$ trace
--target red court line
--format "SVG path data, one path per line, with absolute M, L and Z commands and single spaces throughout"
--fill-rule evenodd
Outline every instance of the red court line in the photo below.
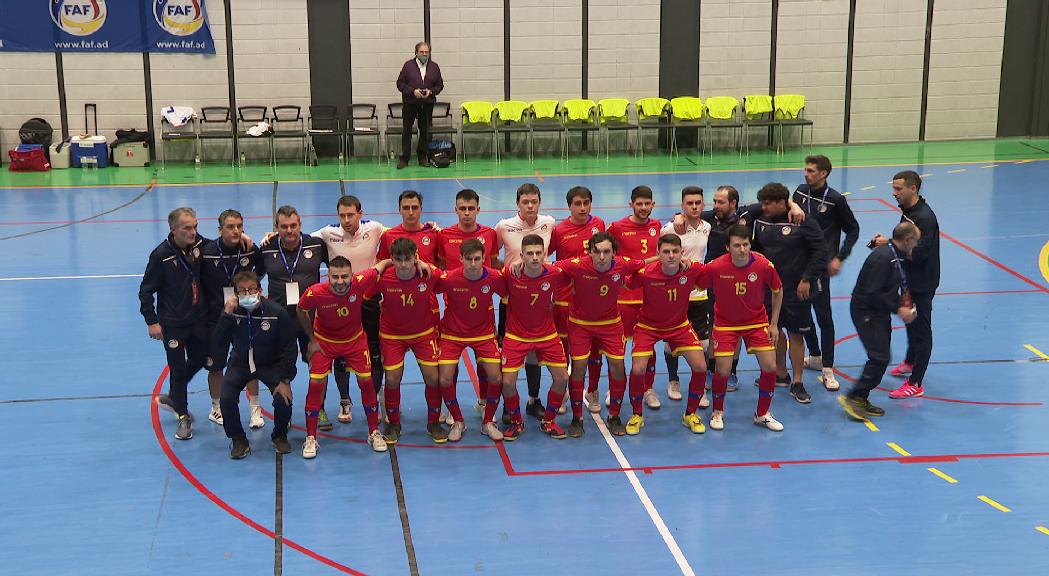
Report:
M 275 540 L 275 533 L 269 529 L 239 511 L 211 491 L 193 474 L 186 467 L 173 451 L 164 434 L 160 422 L 158 405 L 156 401 L 163 383 L 170 369 L 166 366 L 158 378 L 150 398 L 150 405 L 152 425 L 159 445 L 172 464 L 193 487 L 223 510 L 247 525 L 270 538 Z M 335 561 L 283 536 L 282 542 L 291 548 L 344 573 L 362 576 L 366 576 L 362 573 Z
M 924 395 L 916 399 L 921 399 L 951 403 L 984 406 L 1029 407 L 1035 407 L 1044 405 L 1040 402 L 1002 402 L 974 401 Z M 855 382 L 858 380 L 836 368 L 835 367 L 834 372 L 848 381 Z M 843 337 L 835 341 L 835 345 L 858 337 L 857 332 Z M 880 386 L 876 389 L 886 392 L 890 392 L 891 390 Z M 891 329 L 896 330 L 905 329 L 905 326 L 895 326 Z

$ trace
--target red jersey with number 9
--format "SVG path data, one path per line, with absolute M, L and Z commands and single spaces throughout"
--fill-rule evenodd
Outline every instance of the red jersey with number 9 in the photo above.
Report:
M 745 266 L 737 267 L 732 261 L 730 253 L 723 255 L 705 265 L 698 281 L 700 287 L 712 290 L 714 295 L 714 327 L 723 330 L 736 330 L 758 328 L 768 325 L 768 318 L 765 307 L 766 288 L 774 292 L 781 290 L 782 283 L 772 263 L 760 254 L 752 253 L 750 261 Z
M 310 286 L 300 298 L 298 307 L 306 312 L 315 311 L 313 329 L 316 336 L 322 340 L 334 343 L 345 343 L 354 339 L 360 334 L 362 329 L 361 316 L 361 305 L 367 292 L 375 286 L 379 275 L 374 268 L 369 268 L 363 272 L 352 275 L 350 288 L 346 294 L 340 296 L 331 291 L 330 282 L 326 281 Z

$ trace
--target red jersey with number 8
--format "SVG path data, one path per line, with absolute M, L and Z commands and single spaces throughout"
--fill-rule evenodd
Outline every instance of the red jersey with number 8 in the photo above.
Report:
M 505 294 L 505 286 L 501 272 L 488 267 L 484 267 L 481 278 L 473 281 L 465 277 L 461 264 L 457 269 L 446 272 L 437 282 L 436 287 L 437 293 L 444 293 L 445 309 L 441 324 L 441 335 L 472 339 L 495 335 L 495 327 L 493 297 Z

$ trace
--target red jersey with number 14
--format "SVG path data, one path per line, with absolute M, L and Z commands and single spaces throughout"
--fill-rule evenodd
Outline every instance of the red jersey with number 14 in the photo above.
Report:
M 650 218 L 643 224 L 635 224 L 629 216 L 611 224 L 608 230 L 616 239 L 618 245 L 617 255 L 642 260 L 652 257 L 658 253 L 658 240 L 662 226 L 658 219 Z M 642 299 L 641 290 L 623 290 L 618 301 L 624 304 L 640 304 Z
M 493 296 L 505 294 L 505 285 L 501 272 L 485 266 L 481 278 L 474 280 L 467 279 L 461 268 L 448 271 L 438 279 L 436 286 L 437 293 L 444 293 L 445 309 L 441 324 L 441 338 L 472 341 L 486 339 L 495 337 L 495 329 Z
M 766 287 L 776 293 L 782 289 L 782 283 L 772 263 L 760 254 L 752 253 L 750 262 L 739 268 L 732 261 L 730 254 L 725 254 L 710 262 L 704 267 L 698 282 L 699 287 L 713 290 L 715 300 L 714 309 L 714 327 L 723 330 L 740 330 L 764 327 L 768 325 L 768 318 L 765 307 Z
M 435 301 L 434 290 L 440 271 L 435 269 L 426 279 L 418 274 L 407 280 L 399 280 L 394 267 L 390 266 L 379 278 L 377 283 L 368 293 L 369 298 L 378 292 L 382 294 L 380 325 L 380 335 L 387 338 L 408 339 L 424 335 L 435 330 L 434 319 L 431 302 Z
M 681 267 L 677 273 L 669 276 L 664 273 L 662 263 L 657 261 L 650 264 L 628 280 L 628 287 L 642 290 L 643 304 L 639 313 L 637 326 L 648 330 L 669 331 L 689 325 L 688 315 L 689 296 L 703 270 L 703 265 L 695 261 L 689 267 Z
M 352 276 L 351 284 L 347 293 L 340 296 L 331 291 L 330 282 L 326 281 L 310 286 L 299 300 L 298 308 L 308 312 L 315 311 L 313 329 L 317 338 L 331 343 L 342 344 L 353 340 L 360 335 L 362 330 L 361 313 L 361 305 L 367 292 L 375 286 L 379 275 L 374 268 L 368 268 L 363 272 Z
M 514 276 L 508 267 L 502 271 L 506 285 L 508 304 L 508 311 L 506 327 L 506 338 L 527 342 L 539 342 L 558 338 L 553 320 L 552 307 L 554 293 L 564 281 L 564 276 L 561 270 L 552 265 L 544 264 L 542 273 L 536 278 L 529 277 L 522 271 L 521 276 Z

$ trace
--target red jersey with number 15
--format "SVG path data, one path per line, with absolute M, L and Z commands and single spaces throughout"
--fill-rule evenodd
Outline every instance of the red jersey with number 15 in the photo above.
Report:
M 644 260 L 658 254 L 658 240 L 662 226 L 659 220 L 650 217 L 644 224 L 635 224 L 629 216 L 611 224 L 607 230 L 616 238 L 618 246 L 616 255 L 625 256 L 639 260 Z M 642 300 L 641 291 L 627 289 L 620 294 L 619 303 L 626 304 L 640 304 Z
M 358 337 L 362 332 L 361 305 L 367 292 L 375 286 L 378 278 L 377 270 L 369 268 L 362 272 L 352 276 L 351 284 L 347 293 L 340 296 L 331 291 L 330 282 L 326 281 L 310 286 L 299 300 L 298 308 L 304 311 L 315 311 L 313 329 L 316 337 L 327 342 L 339 344 L 346 343 Z
M 437 254 L 444 262 L 445 271 L 451 271 L 462 267 L 460 248 L 463 242 L 468 239 L 477 238 L 484 247 L 484 265 L 488 266 L 491 262 L 492 255 L 498 253 L 499 249 L 498 236 L 493 228 L 481 225 L 472 233 L 463 232 L 458 225 L 441 229 L 437 237 L 438 247 Z
M 503 269 L 503 274 L 506 285 L 508 304 L 508 311 L 505 337 L 524 342 L 539 342 L 558 338 L 553 320 L 552 307 L 554 293 L 565 280 L 563 272 L 554 266 L 544 263 L 542 273 L 536 278 L 529 277 L 522 271 L 521 276 L 514 276 L 508 267 Z
M 766 287 L 775 293 L 782 289 L 782 283 L 772 263 L 760 254 L 752 253 L 751 259 L 745 266 L 737 267 L 732 261 L 730 253 L 723 255 L 705 265 L 698 281 L 699 287 L 713 290 L 714 298 L 714 327 L 723 330 L 743 330 L 763 327 L 768 325 L 768 318 L 765 307 Z
M 689 296 L 703 270 L 703 265 L 695 261 L 689 267 L 681 267 L 677 273 L 669 276 L 664 273 L 662 263 L 657 261 L 650 264 L 628 280 L 628 287 L 642 290 L 643 296 L 643 305 L 639 313 L 637 326 L 645 329 L 659 331 L 669 331 L 689 325 L 688 314 Z
M 484 340 L 495 337 L 495 329 L 493 296 L 505 294 L 505 284 L 501 273 L 497 270 L 485 267 L 480 278 L 476 280 L 467 279 L 461 266 L 457 269 L 448 271 L 438 279 L 436 286 L 437 293 L 444 293 L 445 309 L 441 324 L 441 338 L 471 341 Z
M 407 280 L 399 280 L 394 267 L 390 265 L 379 278 L 377 283 L 366 296 L 371 297 L 378 293 L 382 293 L 380 324 L 380 335 L 387 338 L 408 339 L 424 335 L 435 330 L 431 301 L 435 301 L 434 289 L 438 276 L 443 273 L 435 269 L 426 279 L 418 274 Z

